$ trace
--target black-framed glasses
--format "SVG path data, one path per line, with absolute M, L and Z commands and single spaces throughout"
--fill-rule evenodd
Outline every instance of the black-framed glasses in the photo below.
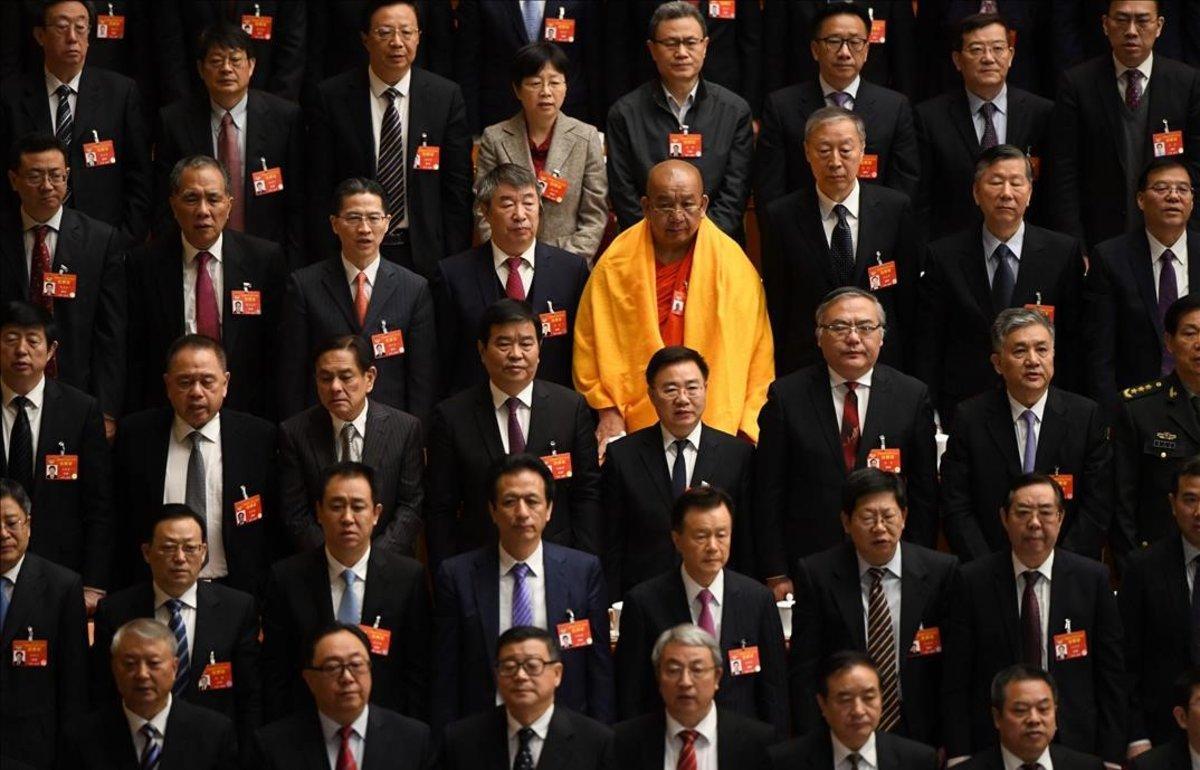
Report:
M 370 670 L 371 664 L 369 660 L 358 658 L 354 658 L 347 661 L 330 661 L 318 666 L 305 667 L 309 670 L 314 671 L 329 679 L 339 679 L 345 671 L 349 671 L 353 677 L 357 679 Z
M 827 52 L 832 53 L 838 52 L 843 46 L 847 46 L 852 53 L 861 53 L 867 46 L 869 42 L 867 38 L 859 37 L 854 37 L 846 38 L 834 36 L 816 39 L 818 43 L 822 44 Z
M 560 661 L 553 661 L 532 657 L 521 660 L 509 659 L 499 661 L 496 666 L 496 670 L 499 676 L 508 678 L 515 677 L 519 670 L 523 670 L 530 677 L 538 677 L 544 672 L 546 667 Z

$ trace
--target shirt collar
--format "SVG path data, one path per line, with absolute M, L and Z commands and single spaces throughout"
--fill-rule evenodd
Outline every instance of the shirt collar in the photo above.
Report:
M 854 79 L 842 92 L 848 94 L 855 102 L 857 99 L 857 93 L 861 84 L 861 75 L 854 77 Z M 821 75 L 818 75 L 818 81 L 824 97 L 828 98 L 830 94 L 838 92 L 838 90 L 830 85 Z
M 552 701 L 548 708 L 532 723 L 528 727 L 532 729 L 537 737 L 543 741 L 547 740 L 549 724 L 554 712 L 554 705 Z M 527 726 L 522 724 L 514 718 L 510 711 L 506 707 L 506 715 L 509 739 L 514 738 L 521 729 Z
M 1144 88 L 1148 83 L 1152 73 L 1154 55 L 1152 50 L 1150 54 L 1142 64 L 1135 68 L 1126 67 L 1116 59 L 1115 54 L 1112 58 L 1117 79 L 1121 80 L 1125 78 L 1124 73 L 1130 69 L 1137 69 L 1144 76 L 1142 84 Z
M 1003 114 L 1007 114 L 1007 85 L 1004 83 L 999 93 L 992 99 L 986 100 L 966 88 L 966 93 L 969 107 L 969 111 L 972 116 L 977 114 L 984 103 L 990 101 L 999 113 Z
M 1012 419 L 1014 424 L 1022 419 L 1021 416 L 1027 409 L 1033 412 L 1036 418 L 1037 424 L 1041 424 L 1048 395 L 1048 388 L 1037 401 L 1030 407 L 1025 406 L 1013 398 L 1011 394 L 1006 391 L 1006 395 L 1010 408 Z
M 406 97 L 410 90 L 412 71 L 411 67 L 399 81 L 393 85 L 388 84 L 380 78 L 377 75 L 372 68 L 368 67 L 369 82 L 371 93 L 377 98 L 382 98 L 385 91 L 389 88 L 395 88 L 399 93 L 402 98 Z
M 849 749 L 831 731 L 830 733 L 835 769 L 851 754 L 856 753 L 872 767 L 878 767 L 876 747 L 876 738 L 874 730 L 869 736 L 865 743 L 856 751 Z
M 1200 549 L 1197 548 L 1180 535 L 1183 551 L 1185 568 L 1189 567 L 1194 559 L 1198 556 L 1200 556 Z
M 339 736 L 342 725 L 327 716 L 318 710 L 318 717 L 325 743 L 329 743 Z M 359 716 L 351 724 L 353 732 L 358 735 L 361 740 L 365 741 L 368 722 L 369 704 L 366 704 Z
M 532 554 L 523 561 L 529 568 L 534 577 L 544 576 L 544 554 L 542 542 L 539 540 L 538 546 Z M 504 549 L 503 544 L 498 544 L 500 572 L 501 576 L 507 575 L 512 568 L 518 561 Z
M 831 389 L 835 389 L 848 381 L 848 380 L 840 375 L 831 367 L 827 366 L 829 373 L 829 380 Z M 867 371 L 864 375 L 855 380 L 859 387 L 870 389 L 873 377 L 873 366 L 872 369 Z
M 681 107 L 685 106 L 689 107 L 694 104 L 697 94 L 701 78 L 697 78 L 696 82 L 690 90 L 682 105 L 678 103 L 665 83 L 660 84 L 669 104 L 674 106 L 677 111 Z
M 699 585 L 688 573 L 685 566 L 681 564 L 680 569 L 689 608 L 696 602 L 698 594 L 707 587 Z M 714 598 L 716 604 L 721 605 L 723 601 L 724 570 L 722 569 L 707 588 Z
M 1156 263 L 1160 258 L 1163 252 L 1169 248 L 1176 260 L 1181 262 L 1187 255 L 1187 231 L 1185 229 L 1179 238 L 1172 244 L 1164 244 L 1159 241 L 1147 230 L 1145 231 L 1147 238 L 1151 260 L 1151 264 Z
M 219 126 L 226 112 L 230 112 L 235 128 L 244 131 L 246 126 L 246 118 L 249 90 L 231 109 L 227 109 L 217 104 L 210 99 L 211 117 L 214 126 Z
M 495 268 L 498 270 L 505 265 L 509 256 L 496 245 L 494 241 L 488 241 L 491 247 Z M 535 251 L 537 242 L 536 237 L 526 250 L 517 256 L 528 264 L 531 268 L 535 266 Z
M 853 187 L 844 200 L 839 202 L 848 209 L 848 215 L 856 220 L 859 216 L 860 190 L 860 184 L 855 180 Z M 819 209 L 823 220 L 831 218 L 835 207 L 839 203 L 826 196 L 817 185 L 816 189 Z
M 680 731 L 690 729 L 694 730 L 711 745 L 715 742 L 717 734 L 717 727 L 718 711 L 714 702 L 710 707 L 708 713 L 692 728 L 685 727 L 668 712 L 665 713 L 666 731 L 668 737 L 675 738 Z
M 1007 747 L 1000 745 L 1004 770 L 1020 770 L 1026 763 L 1014 754 Z M 1047 747 L 1035 762 L 1040 766 L 1042 770 L 1052 770 L 1052 763 L 1049 751 L 1049 747 Z
M 358 580 L 365 583 L 367 576 L 367 567 L 371 552 L 371 547 L 369 544 L 362 557 L 353 565 L 344 565 L 333 556 L 326 546 L 325 550 L 326 562 L 330 581 L 340 580 L 345 569 L 349 568 Z
M 40 222 L 32 218 L 22 207 L 20 210 L 23 228 L 23 231 L 27 231 L 41 225 L 48 225 L 51 229 L 57 233 L 61 230 L 61 221 L 63 214 L 63 208 L 61 205 L 52 216 L 44 222 Z
M 499 388 L 489 379 L 489 387 L 492 397 L 494 407 L 497 411 L 505 407 L 509 396 Z M 518 393 L 515 397 L 521 405 L 531 410 L 532 404 L 533 380 L 528 385 Z
M 892 576 L 898 578 L 902 578 L 902 545 L 898 543 L 893 558 L 880 567 Z M 868 562 L 856 550 L 860 579 L 866 575 L 870 569 L 876 567 Z
M 47 70 L 44 70 L 45 83 L 48 95 L 53 95 L 59 86 L 63 84 L 58 78 Z M 66 83 L 72 90 L 76 94 L 78 94 L 82 73 L 82 69 L 71 80 Z
M 23 565 L 25 556 L 24 553 L 14 566 L 4 573 L 0 574 L 0 577 L 6 578 L 15 586 L 19 576 L 19 573 Z
M 1025 225 L 1023 219 L 1014 233 L 1008 240 L 1003 242 L 1009 249 L 1019 263 L 1021 257 Z M 985 223 L 982 227 L 982 235 L 985 257 L 990 260 L 994 252 L 1001 242 L 988 228 Z
M 694 448 L 698 450 L 703 426 L 702 422 L 698 422 L 695 427 L 684 439 L 691 443 Z M 664 452 L 676 441 L 676 438 L 661 422 L 659 423 L 662 436 Z
M 1046 582 L 1052 581 L 1052 575 L 1055 552 L 1053 549 L 1046 559 L 1036 570 Z M 1010 550 L 1011 559 L 1014 573 L 1018 581 L 1018 586 L 1023 586 L 1023 581 L 1022 574 L 1030 569 L 1019 560 L 1015 553 Z
M 152 582 L 152 586 L 154 597 L 154 607 L 156 610 L 161 607 L 169 600 L 176 598 L 186 607 L 195 610 L 197 607 L 198 595 L 198 586 L 195 582 L 178 597 L 172 597 L 160 588 L 157 584 Z
M 203 437 L 212 443 L 219 443 L 221 438 L 220 425 L 220 413 L 199 429 L 195 429 L 183 420 L 179 415 L 175 415 L 172 426 L 172 436 L 177 443 L 184 443 L 193 430 L 198 430 Z
M 169 692 L 166 705 L 149 720 L 147 720 L 131 711 L 122 702 L 122 707 L 130 729 L 133 733 L 138 733 L 149 722 L 158 732 L 165 741 L 166 726 L 172 705 L 172 696 Z
M 349 421 L 355 428 L 358 434 L 365 442 L 367 414 L 370 408 L 370 399 L 368 398 L 364 403 L 363 409 L 360 412 L 353 420 Z M 331 413 L 330 412 L 334 433 L 335 441 L 341 442 L 341 432 L 346 422 Z
M 378 253 L 375 257 L 361 272 L 366 273 L 368 285 L 374 288 L 376 284 L 376 280 L 381 260 Z M 352 287 L 356 284 L 360 269 L 347 259 L 344 255 L 340 257 L 347 280 Z
M 184 265 L 191 265 L 195 260 L 197 255 L 201 250 L 196 247 L 189 242 L 186 237 L 181 234 L 184 260 Z M 209 253 L 218 262 L 222 262 L 223 236 L 223 231 L 211 246 L 202 250 Z
M 35 409 L 40 410 L 44 402 L 44 395 L 46 380 L 44 373 L 39 381 L 25 396 L 30 402 Z M 3 406 L 8 407 L 11 403 L 12 399 L 18 394 L 2 382 L 0 382 L 0 394 L 2 394 Z

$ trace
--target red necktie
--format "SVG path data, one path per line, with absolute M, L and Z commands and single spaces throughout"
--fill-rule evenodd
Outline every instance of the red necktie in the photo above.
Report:
M 350 744 L 350 738 L 353 732 L 353 725 L 344 725 L 339 731 L 341 739 L 341 743 L 337 758 L 335 770 L 358 770 L 358 766 L 355 760 Z
M 847 389 L 844 401 L 843 416 L 841 431 L 841 439 L 844 461 L 847 472 L 852 471 L 855 467 L 860 434 L 860 428 L 857 397 L 854 391 L 859 383 L 847 381 L 845 385 Z
M 683 730 L 678 733 L 682 743 L 677 763 L 677 770 L 697 770 L 697 759 L 694 746 L 695 742 L 699 735 L 695 730 Z
M 523 259 L 519 257 L 507 257 L 506 262 L 508 272 L 506 284 L 505 288 L 506 296 L 511 299 L 522 301 L 526 300 L 526 293 L 519 272 L 519 268 Z
M 52 271 L 51 262 L 51 257 L 47 240 L 50 229 L 48 225 L 39 225 L 34 228 L 35 241 L 31 255 L 30 270 L 29 298 L 31 303 L 43 308 L 48 312 L 52 312 L 52 299 L 43 293 L 44 275 Z
M 196 254 L 197 275 L 196 280 L 195 315 L 196 331 L 217 341 L 221 340 L 221 331 L 218 310 L 217 300 L 211 277 L 206 266 L 212 258 L 212 254 L 206 251 L 201 251 Z
M 244 232 L 244 172 L 237 135 L 230 112 L 226 111 L 221 120 L 218 136 L 218 160 L 226 169 L 230 177 L 233 200 L 228 221 L 229 228 L 239 232 Z
M 360 328 L 364 327 L 369 305 L 369 296 L 367 290 L 367 282 L 368 278 L 365 272 L 360 271 L 356 277 L 357 286 L 355 296 L 355 312 Z

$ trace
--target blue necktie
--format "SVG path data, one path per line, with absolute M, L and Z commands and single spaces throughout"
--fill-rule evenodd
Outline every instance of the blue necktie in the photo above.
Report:
M 1024 458 L 1022 470 L 1026 474 L 1033 473 L 1035 469 L 1036 451 L 1035 414 L 1030 410 L 1027 409 L 1020 415 L 1025 425 L 1025 435 Z
M 146 737 L 146 743 L 139 761 L 139 770 L 157 770 L 162 751 L 161 734 L 151 723 L 147 723 L 139 730 Z
M 524 23 L 528 38 L 528 42 L 536 42 L 538 39 L 538 32 L 542 23 L 542 5 L 534 0 L 527 0 L 523 4 L 523 9 L 522 11 Z
M 518 732 L 517 736 L 519 742 L 518 751 L 513 764 L 513 770 L 534 770 L 531 747 L 531 741 L 535 734 L 533 729 L 527 726 L 521 728 Z
M 852 232 L 847 218 L 849 213 L 848 209 L 842 204 L 836 204 L 833 210 L 837 218 L 837 222 L 831 235 L 830 249 L 833 265 L 839 285 L 849 285 L 853 279 L 855 260 Z
M 1013 291 L 1015 286 L 1015 276 L 1010 266 L 1009 257 L 1013 254 L 1006 244 L 1001 243 L 992 254 L 997 263 L 992 282 L 992 292 L 993 310 L 997 314 L 1011 305 Z
M 337 619 L 339 623 L 355 625 L 359 623 L 361 618 L 361 607 L 353 589 L 357 577 L 351 569 L 344 569 L 341 575 L 345 584 L 345 588 L 337 610 Z
M 0 631 L 2 631 L 4 626 L 5 621 L 10 602 L 9 594 L 10 586 L 14 586 L 12 582 L 8 577 L 0 577 Z
M 520 561 L 512 567 L 510 571 L 514 578 L 514 583 L 512 595 L 512 627 L 533 625 L 533 614 L 532 603 L 526 579 L 531 572 L 530 566 Z
M 684 449 L 689 443 L 687 439 L 679 439 L 673 442 L 676 452 L 672 470 L 672 487 L 673 495 L 677 498 L 687 489 L 686 467 L 686 463 L 684 455 Z
M 184 605 L 179 599 L 169 599 L 165 604 L 170 613 L 169 626 L 176 640 L 177 673 L 172 689 L 174 695 L 179 696 L 186 687 L 190 665 L 190 658 L 186 628 L 180 611 Z

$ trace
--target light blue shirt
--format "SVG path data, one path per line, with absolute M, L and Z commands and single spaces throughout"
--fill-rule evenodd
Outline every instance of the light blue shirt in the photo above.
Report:
M 996 248 L 1001 244 L 1000 240 L 990 232 L 985 224 L 982 229 L 982 242 L 986 263 L 989 285 L 993 283 L 998 263 L 993 257 Z M 1025 228 L 1023 220 L 1017 230 L 1005 243 L 1013 255 L 1013 261 L 1010 265 L 1015 282 L 1019 276 L 1019 266 L 1021 258 Z
M 1006 143 L 1007 133 L 1007 87 L 1005 83 L 995 98 L 989 101 L 997 108 L 992 117 L 992 122 L 996 132 L 998 143 L 1002 144 Z M 966 91 L 969 109 L 974 127 L 977 140 L 982 141 L 984 126 L 984 117 L 980 110 L 985 101 L 967 89 Z

